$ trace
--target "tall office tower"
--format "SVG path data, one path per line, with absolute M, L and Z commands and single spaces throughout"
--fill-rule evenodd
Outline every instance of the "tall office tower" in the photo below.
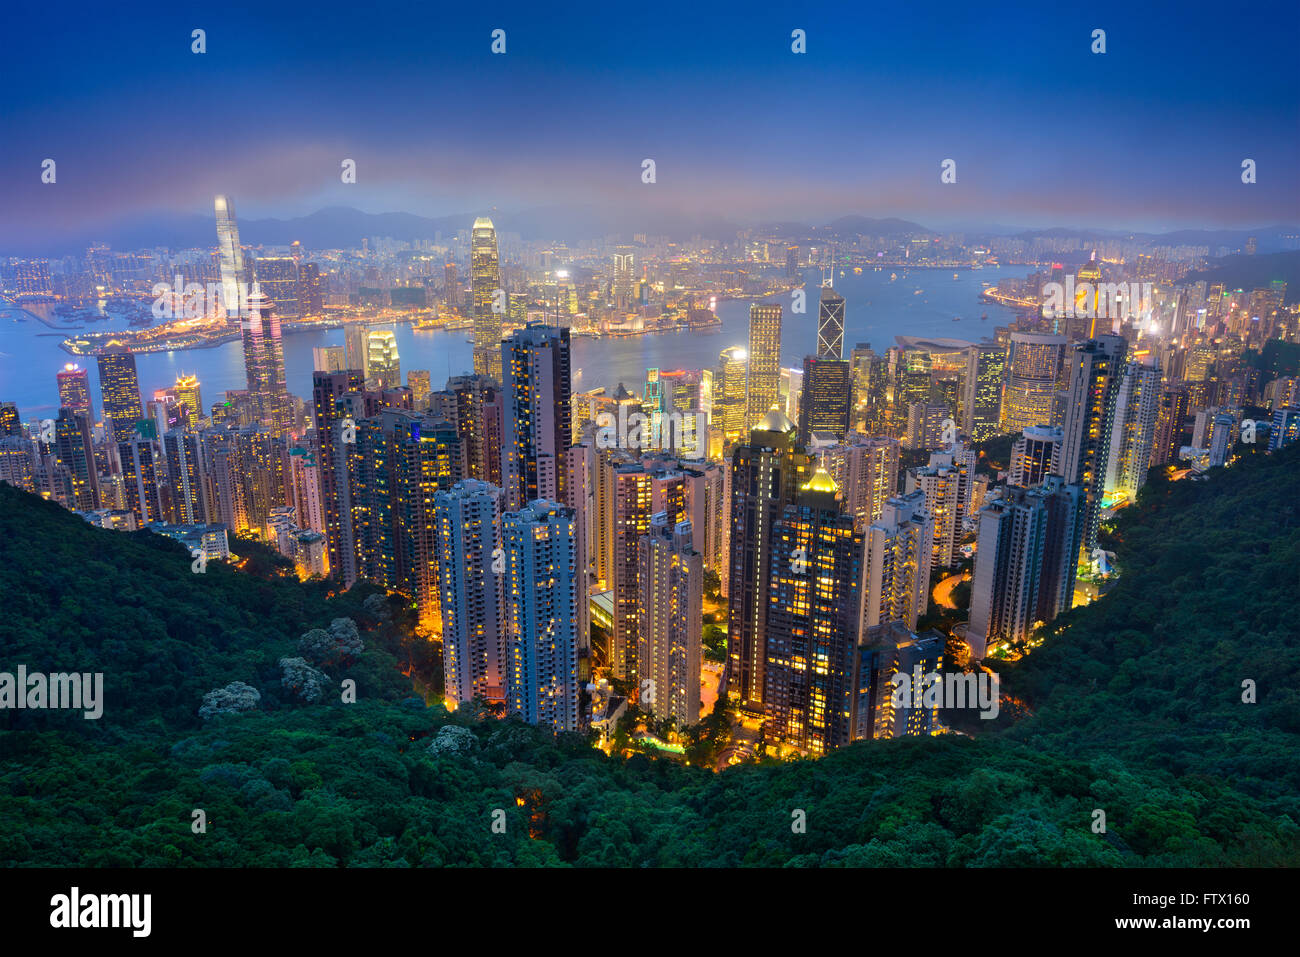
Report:
M 1051 425 L 1053 402 L 1063 380 L 1068 341 L 1063 336 L 1016 332 L 1011 335 L 1005 367 L 1006 380 L 1001 409 L 1001 432 L 1016 433 L 1035 425 Z
M 153 438 L 138 435 L 130 440 L 117 443 L 125 484 L 127 509 L 135 514 L 138 527 L 142 527 L 152 522 L 164 522 L 164 512 L 160 495 L 159 471 L 161 466 L 157 442 Z
M 1005 642 L 1019 643 L 1029 637 L 1037 623 L 1046 623 L 1072 606 L 1079 550 L 1083 532 L 1084 492 L 1079 485 L 1067 485 L 1059 476 L 1048 476 L 1039 487 L 1027 489 L 1009 485 L 998 499 L 981 509 L 977 551 L 972 585 L 970 618 L 966 639 L 976 659 L 984 657 L 990 644 Z
M 688 520 L 670 524 L 666 512 L 653 515 L 647 533 L 639 539 L 639 593 L 637 639 L 637 667 L 642 707 L 660 719 L 671 718 L 681 727 L 698 723 L 700 706 L 703 563 L 702 555 L 693 548 L 692 526 Z
M 1064 426 L 1063 475 L 1067 482 L 1081 486 L 1084 493 L 1084 517 L 1082 547 L 1089 554 L 1096 543 L 1099 514 L 1110 450 L 1110 440 L 1118 391 L 1123 372 L 1127 343 L 1122 337 L 1106 335 L 1076 345 L 1070 358 L 1070 381 L 1067 393 Z
M 76 363 L 68 363 L 56 376 L 60 406 L 84 413 L 94 419 L 87 372 Z
M 505 632 L 500 619 L 502 608 L 502 584 L 494 562 L 500 542 L 500 488 L 469 478 L 433 495 L 439 554 L 445 695 L 454 702 L 470 701 L 477 697 L 493 702 L 505 701 L 506 673 Z
M 780 366 L 782 307 L 777 305 L 752 304 L 750 310 L 746 403 L 746 427 L 758 428 L 767 415 L 778 403 L 780 391 Z
M 768 413 L 750 434 L 747 442 L 736 447 L 732 456 L 730 553 L 728 593 L 728 655 L 726 679 L 728 691 L 746 710 L 763 713 L 766 659 L 766 608 L 770 592 L 771 554 L 774 543 L 774 527 L 787 505 L 794 503 L 799 490 L 812 475 L 812 459 L 796 440 L 796 426 L 776 410 Z
M 255 279 L 261 291 L 270 301 L 275 314 L 283 318 L 297 318 L 301 313 L 298 297 L 299 274 L 297 262 L 291 257 L 259 257 L 254 262 Z
M 1038 485 L 1050 474 L 1060 475 L 1062 470 L 1063 433 L 1061 429 L 1047 426 L 1033 426 L 1024 430 L 1023 435 L 1013 443 L 1008 475 L 1007 484 L 1027 488 Z
M 832 285 L 822 285 L 820 296 L 817 336 L 817 357 L 824 359 L 841 360 L 843 355 L 844 320 L 845 316 L 845 299 L 833 290 Z
M 881 517 L 867 528 L 864 547 L 862 627 L 869 627 L 898 619 L 913 630 L 926 609 L 929 595 L 929 581 L 933 558 L 934 520 L 925 507 L 925 493 L 919 489 L 906 495 L 888 499 L 882 507 Z
M 501 288 L 500 268 L 496 233 L 492 221 L 485 217 L 479 217 L 473 224 L 471 239 L 471 281 L 473 301 L 473 329 L 474 333 L 473 370 L 475 374 L 489 376 L 502 385 L 502 314 L 494 310 L 498 292 Z
M 407 386 L 411 393 L 413 408 L 417 411 L 423 411 L 428 408 L 427 404 L 432 391 L 431 386 L 431 373 L 427 370 L 407 370 Z
M 232 527 L 237 531 L 247 530 L 260 537 L 268 538 L 271 518 L 275 509 L 286 504 L 285 458 L 286 446 L 282 438 L 271 431 L 253 427 L 237 429 L 231 436 L 230 463 L 243 505 L 243 522 Z
M 728 441 L 736 440 L 743 434 L 745 415 L 745 402 L 748 354 L 743 347 L 735 346 L 722 350 L 715 379 L 715 395 L 711 423 L 722 429 Z
M 842 496 L 844 511 L 853 517 L 858 528 L 864 528 L 880 518 L 884 502 L 896 494 L 901 443 L 895 438 L 852 436 L 848 442 L 818 451 L 819 462 L 839 488 Z
M 163 433 L 162 452 L 166 469 L 157 469 L 165 474 L 167 487 L 170 491 L 170 513 L 165 520 L 173 524 L 209 524 L 202 491 L 203 469 L 199 436 L 193 432 L 178 428 Z
M 858 635 L 862 578 L 863 534 L 854 527 L 853 517 L 841 511 L 835 484 L 820 468 L 801 488 L 794 503 L 786 506 L 775 523 L 771 550 L 767 609 L 764 707 L 768 718 L 767 731 L 777 742 L 816 756 L 849 743 L 852 658 Z
M 946 439 L 949 429 L 955 430 L 955 421 L 951 427 L 945 427 L 952 418 L 949 406 L 922 401 L 909 403 L 907 407 L 907 424 L 902 440 L 903 446 L 912 451 L 935 449 L 947 444 Z
M 1132 502 L 1146 481 L 1150 464 L 1161 388 L 1161 371 L 1149 354 L 1126 363 L 1116 397 L 1108 460 L 1103 489 L 1106 499 L 1124 498 Z
M 945 636 L 933 630 L 919 637 L 901 621 L 889 621 L 867 629 L 854 655 L 850 736 L 853 741 L 921 736 L 932 734 L 937 724 L 937 708 L 913 707 L 914 701 L 894 707 L 895 675 L 904 674 L 914 681 L 918 670 L 922 676 L 939 671 L 945 646 Z
M 849 430 L 851 382 L 850 367 L 847 359 L 806 356 L 803 363 L 803 377 L 799 409 L 799 434 L 801 444 L 810 445 L 813 433 L 822 433 L 833 438 L 837 442 L 843 442 Z
M 446 391 L 452 394 L 454 406 L 454 420 L 457 424 L 465 460 L 464 467 L 466 475 L 501 487 L 505 396 L 497 380 L 481 375 L 451 377 L 446 384 Z
M 233 200 L 219 194 L 215 199 L 215 210 L 223 304 L 227 317 L 236 318 L 241 315 L 244 300 L 248 293 L 248 277 L 238 231 Z
M 959 563 L 961 558 L 959 545 L 963 530 L 963 523 L 969 508 L 973 475 L 966 462 L 953 462 L 952 457 L 942 453 L 931 454 L 929 466 L 908 469 L 906 487 L 907 494 L 920 490 L 924 495 L 924 507 L 933 519 L 933 553 L 932 566 L 937 568 L 952 567 Z
M 505 512 L 502 519 L 502 545 L 504 556 L 503 604 L 507 654 L 507 706 L 529 723 L 550 727 L 554 731 L 576 731 L 579 726 L 578 642 L 576 631 L 578 588 L 575 565 L 577 527 L 573 511 L 557 503 L 538 500 L 518 510 Z
M 23 435 L 23 430 L 17 406 L 14 402 L 0 402 L 0 436 L 6 437 Z
M 971 346 L 966 350 L 967 360 L 961 384 L 961 408 L 960 423 L 962 430 L 976 442 L 982 442 L 1000 434 L 1002 387 L 1007 352 L 994 341 Z
M 332 373 L 318 372 L 313 373 L 313 408 L 325 519 L 325 529 L 331 574 L 342 578 L 347 588 L 357 580 L 356 557 L 352 548 L 351 511 L 348 450 L 355 443 L 356 421 L 364 412 L 361 397 L 365 390 L 363 373 L 359 370 Z
M 1183 427 L 1188 414 L 1189 404 L 1189 392 L 1184 386 L 1173 386 L 1163 390 L 1158 405 L 1150 465 L 1154 466 L 1176 461 L 1182 442 Z
M 289 489 L 296 515 L 295 525 L 325 535 L 325 512 L 321 489 L 321 471 L 318 459 L 312 445 L 295 447 L 289 450 L 289 468 L 290 472 Z M 328 547 L 323 564 L 328 562 Z
M 455 262 L 445 262 L 444 269 L 443 298 L 447 305 L 453 309 L 459 309 L 461 300 L 461 291 L 457 266 Z
M 613 276 L 612 287 L 614 297 L 619 308 L 628 308 L 633 301 L 635 277 L 634 266 L 634 253 L 632 247 L 626 246 L 618 246 L 613 256 Z
M 199 420 L 203 415 L 203 411 L 201 395 L 201 386 L 197 376 L 180 374 L 176 379 L 174 390 L 177 401 L 183 405 L 185 410 L 184 421 L 187 426 L 192 429 L 198 428 Z
M 298 267 L 298 280 L 296 294 L 299 316 L 321 316 L 324 312 L 324 285 L 319 266 L 314 263 L 300 263 Z
M 54 462 L 59 475 L 59 491 L 68 508 L 79 511 L 91 511 L 101 507 L 101 497 L 88 414 L 61 407 L 55 422 Z
M 785 256 L 786 278 L 798 278 L 799 274 L 799 247 L 794 245 L 786 247 Z
M 370 374 L 368 366 L 368 353 L 369 325 L 363 322 L 353 322 L 345 324 L 344 369 L 339 371 L 356 370 L 361 371 L 363 378 L 368 378 Z
M 341 346 L 319 346 L 313 348 L 313 371 L 320 372 L 338 372 L 345 371 L 347 367 L 345 347 Z
M 536 499 L 565 501 L 565 453 L 570 443 L 571 403 L 571 366 L 569 329 L 531 323 L 500 344 L 501 361 L 493 377 L 503 384 L 502 477 L 507 509 L 516 510 Z
M 136 423 L 143 417 L 142 405 L 134 354 L 122 346 L 110 346 L 98 353 L 98 363 L 102 401 L 103 415 L 114 442 L 128 441 L 134 436 Z
M 394 333 L 390 330 L 372 330 L 367 336 L 367 379 L 375 381 L 376 390 L 394 389 L 401 386 L 400 367 L 400 359 Z
M 273 308 L 271 300 L 254 284 L 253 290 L 246 298 L 241 322 L 245 369 L 250 400 L 258 422 L 276 434 L 283 434 L 292 427 L 292 408 L 286 384 L 280 321 Z

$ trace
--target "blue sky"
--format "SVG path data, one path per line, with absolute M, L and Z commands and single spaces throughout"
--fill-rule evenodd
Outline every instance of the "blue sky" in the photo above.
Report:
M 153 4 L 16 6 L 0 44 L 6 134 L 0 142 L 0 237 L 53 235 L 158 213 L 210 213 L 212 193 L 229 192 L 244 218 L 300 215 L 331 204 L 433 215 L 586 203 L 626 212 L 631 228 L 644 208 L 704 212 L 739 222 L 779 219 L 820 221 L 849 213 L 906 217 L 934 226 L 992 223 L 1158 229 L 1192 226 L 1256 226 L 1300 219 L 1300 90 L 1293 63 L 1300 18 L 1296 4 L 1117 4 L 705 4 L 701 3 L 491 4 Z M 40 184 L 40 163 L 49 156 L 59 163 L 55 186 Z M 493 28 L 506 29 L 507 54 L 494 57 L 489 50 Z M 1258 161 L 1258 184 L 1239 182 L 1244 157 Z M 208 53 L 190 53 L 190 30 L 206 29 Z M 940 162 L 957 160 L 957 184 L 940 184 Z M 357 160 L 358 183 L 339 182 L 343 158 Z M 658 183 L 641 184 L 641 160 L 656 160 Z M 1107 53 L 1089 52 L 1094 28 L 1107 30 Z M 794 28 L 807 31 L 807 54 L 789 51 Z

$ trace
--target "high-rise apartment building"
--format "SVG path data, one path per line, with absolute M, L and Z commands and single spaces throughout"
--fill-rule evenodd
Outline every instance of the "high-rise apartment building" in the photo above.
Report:
M 122 346 L 110 346 L 100 351 L 97 357 L 104 419 L 114 442 L 129 441 L 135 433 L 135 425 L 144 416 L 134 354 Z
M 769 581 L 775 524 L 812 474 L 812 459 L 796 440 L 796 426 L 785 416 L 776 410 L 768 413 L 750 433 L 747 442 L 737 446 L 732 457 L 731 484 L 730 578 L 728 588 L 728 657 L 726 679 L 729 694 L 745 709 L 762 713 L 766 662 L 766 605 L 770 594 Z
M 504 559 L 503 605 L 507 655 L 507 706 L 526 721 L 560 731 L 577 731 L 579 724 L 578 641 L 577 631 L 579 586 L 575 568 L 577 527 L 573 509 L 539 499 L 518 510 L 505 512 L 502 519 L 502 544 Z
M 926 609 L 929 595 L 929 582 L 933 559 L 934 520 L 925 507 L 925 493 L 919 489 L 906 495 L 888 499 L 883 505 L 880 518 L 867 527 L 864 544 L 862 626 L 866 628 L 895 620 L 901 621 L 910 629 L 915 629 L 917 622 Z
M 971 609 L 966 639 L 976 659 L 984 657 L 990 644 L 1023 642 L 1039 623 L 1046 623 L 1072 606 L 1079 550 L 1083 532 L 1084 494 L 1079 485 L 1068 485 L 1058 476 L 1050 476 L 1032 490 L 1009 485 L 1000 497 L 981 509 L 978 542 L 971 596 Z
M 854 527 L 853 517 L 842 512 L 834 482 L 824 471 L 818 470 L 800 489 L 794 503 L 786 506 L 776 521 L 771 549 L 765 637 L 766 648 L 764 705 L 768 732 L 776 741 L 808 754 L 819 755 L 850 742 L 853 655 L 860 627 L 863 533 Z
M 501 489 L 476 479 L 466 479 L 434 495 L 439 555 L 443 653 L 446 696 L 454 702 L 469 701 L 479 697 L 491 702 L 505 701 L 506 675 L 505 629 L 501 620 L 504 561 L 499 561 Z
M 86 413 L 93 421 L 94 417 L 89 386 L 88 373 L 77 364 L 68 362 L 56 376 L 60 406 Z
M 976 442 L 982 442 L 994 437 L 1001 431 L 1001 414 L 1002 390 L 1006 359 L 1006 350 L 996 343 L 982 343 L 966 349 L 967 362 L 961 381 L 960 428 Z
M 1135 500 L 1139 489 L 1145 484 L 1150 466 L 1160 401 L 1161 383 L 1161 370 L 1149 354 L 1126 362 L 1116 397 L 1108 463 L 1104 483 L 1104 494 L 1107 499 Z
M 638 588 L 636 666 L 642 708 L 661 718 L 671 718 L 681 727 L 698 723 L 700 707 L 703 559 L 693 546 L 691 522 L 684 520 L 671 525 L 667 511 L 652 515 L 648 528 L 638 541 Z
M 1111 448 L 1111 438 L 1117 397 L 1123 374 L 1127 344 L 1122 337 L 1106 335 L 1076 345 L 1070 357 L 1070 382 L 1065 398 L 1064 441 L 1062 457 L 1063 475 L 1067 483 L 1081 486 L 1084 494 L 1084 509 L 1082 546 L 1089 554 L 1096 543 L 1100 509 Z
M 503 395 L 502 465 L 501 473 L 507 508 L 515 510 L 536 499 L 565 501 L 566 454 L 571 438 L 571 363 L 569 329 L 530 323 L 499 344 L 501 363 L 496 375 L 498 382 L 504 370 Z
M 1027 488 L 1040 484 L 1049 474 L 1060 475 L 1062 470 L 1063 430 L 1048 426 L 1031 426 L 1013 443 L 1007 484 Z

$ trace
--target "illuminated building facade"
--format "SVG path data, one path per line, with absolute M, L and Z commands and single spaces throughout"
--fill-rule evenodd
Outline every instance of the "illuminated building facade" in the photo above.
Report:
M 670 522 L 668 512 L 659 512 L 652 516 L 647 531 L 638 541 L 637 667 L 641 707 L 661 719 L 670 717 L 680 728 L 699 722 L 703 581 L 703 558 L 694 548 L 690 521 Z
M 778 405 L 780 390 L 780 366 L 782 306 L 769 304 L 753 304 L 750 309 L 746 404 L 746 426 L 756 429 L 769 411 Z
M 134 436 L 136 423 L 142 418 L 143 412 L 134 354 L 123 346 L 111 346 L 99 352 L 98 359 L 103 415 L 115 442 L 129 441 Z
M 473 304 L 473 329 L 474 333 L 473 370 L 476 375 L 488 375 L 495 381 L 502 384 L 502 314 L 494 310 L 496 295 L 501 286 L 499 258 L 496 232 L 491 219 L 480 217 L 473 224 L 471 236 L 471 281 Z
M 1061 386 L 1068 342 L 1063 336 L 1015 332 L 1011 336 L 1005 368 L 1006 384 L 1002 402 L 1002 433 L 1016 433 L 1035 425 L 1051 425 L 1054 399 Z
M 866 628 L 897 619 L 913 629 L 927 607 L 930 575 L 933 559 L 934 520 L 926 509 L 924 491 L 916 490 L 906 495 L 888 499 L 883 505 L 880 518 L 867 527 L 864 543 L 862 625 Z
M 501 473 L 507 508 L 515 510 L 536 499 L 565 501 L 566 453 L 571 437 L 571 366 L 569 329 L 531 323 L 498 345 L 502 363 L 496 374 L 497 382 L 505 369 Z

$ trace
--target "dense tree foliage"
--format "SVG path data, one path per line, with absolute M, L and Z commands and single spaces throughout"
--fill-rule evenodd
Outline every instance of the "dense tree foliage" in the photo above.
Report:
M 106 705 L 99 721 L 55 711 L 0 711 L 0 865 L 185 866 L 944 866 L 1282 865 L 1300 863 L 1300 685 L 1293 606 L 1300 572 L 1300 448 L 1191 481 L 1156 481 L 1115 523 L 1122 581 L 1104 600 L 1062 617 L 1041 649 L 1016 664 L 1003 664 L 1003 717 L 977 734 L 856 744 L 817 761 L 741 765 L 714 773 L 725 717 L 687 730 L 687 759 L 609 758 L 578 735 L 555 737 L 468 705 L 454 713 L 413 693 L 413 680 L 436 661 L 436 645 L 417 637 L 405 601 L 365 587 L 334 595 L 328 582 L 297 583 L 271 552 L 240 542 L 241 568 L 215 562 L 196 575 L 182 546 L 163 538 L 98 530 L 57 507 L 0 484 L 1 671 L 103 671 Z M 239 681 L 258 693 L 253 708 L 199 717 L 205 695 Z M 323 672 L 321 693 L 311 702 L 288 686 L 282 659 L 298 659 L 286 673 Z M 807 813 L 806 834 L 790 827 L 796 811 Z M 348 678 L 356 682 L 356 704 L 339 692 Z M 1256 704 L 1243 702 L 1244 681 L 1254 681 Z M 1091 828 L 1097 810 L 1106 812 L 1105 834 Z

